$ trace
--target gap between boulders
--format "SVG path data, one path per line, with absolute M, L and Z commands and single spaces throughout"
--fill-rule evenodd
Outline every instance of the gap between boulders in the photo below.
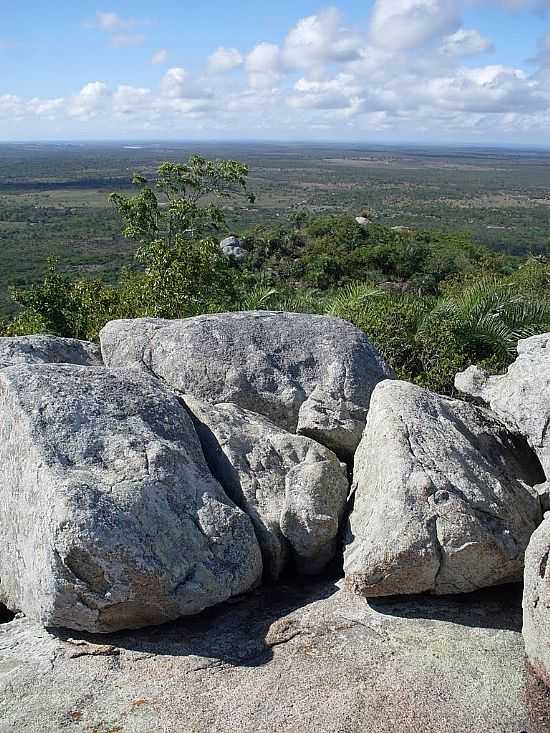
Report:
M 0 603 L 0 624 L 5 624 L 10 622 L 14 619 L 16 614 L 8 609 L 5 605 Z

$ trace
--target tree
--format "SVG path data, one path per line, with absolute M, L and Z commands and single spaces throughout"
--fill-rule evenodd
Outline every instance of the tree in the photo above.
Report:
M 137 315 L 170 318 L 184 317 L 226 308 L 236 299 L 235 272 L 221 252 L 213 235 L 226 223 L 221 201 L 233 198 L 245 197 L 250 202 L 254 202 L 254 195 L 247 192 L 247 166 L 232 160 L 211 161 L 195 154 L 186 164 L 162 163 L 152 186 L 144 176 L 134 176 L 133 183 L 141 189 L 134 195 L 112 194 L 111 199 L 124 221 L 123 235 L 139 242 L 136 258 L 143 268 L 143 274 L 125 281 L 123 297 Z
M 226 160 L 211 161 L 197 155 L 192 155 L 186 164 L 165 162 L 158 169 L 156 177 L 152 184 L 142 175 L 134 175 L 133 182 L 140 190 L 136 195 L 112 194 L 110 198 L 125 223 L 123 235 L 144 244 L 160 239 L 172 244 L 180 234 L 190 238 L 206 237 L 219 230 L 225 223 L 225 216 L 220 204 L 223 200 L 245 196 L 249 202 L 254 202 L 255 196 L 247 191 L 248 167 L 238 161 Z

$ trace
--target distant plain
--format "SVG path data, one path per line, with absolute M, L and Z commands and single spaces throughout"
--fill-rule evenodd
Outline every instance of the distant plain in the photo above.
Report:
M 382 146 L 293 143 L 116 143 L 0 144 L 0 244 L 3 262 L 0 271 L 0 314 L 12 310 L 7 291 L 8 286 L 27 284 L 39 278 L 49 255 L 60 258 L 63 269 L 113 279 L 120 266 L 131 263 L 134 244 L 120 237 L 120 223 L 107 197 L 111 191 L 130 191 L 132 173 L 152 174 L 156 166 L 164 160 L 182 161 L 195 152 L 214 158 L 235 158 L 250 166 L 250 189 L 256 193 L 256 202 L 242 210 L 228 210 L 229 230 L 238 233 L 255 226 L 283 221 L 293 212 L 307 210 L 314 212 L 347 212 L 356 216 L 366 210 L 378 223 L 415 228 L 470 232 L 475 240 L 509 254 L 546 253 L 550 235 L 550 150 L 465 147 Z

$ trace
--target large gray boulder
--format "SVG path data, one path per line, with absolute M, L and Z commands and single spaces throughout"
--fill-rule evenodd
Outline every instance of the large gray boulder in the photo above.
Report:
M 519 341 L 517 349 L 519 356 L 504 375 L 490 376 L 482 369 L 472 366 L 455 377 L 455 387 L 462 392 L 482 400 L 504 420 L 526 437 L 533 448 L 537 453 L 545 471 L 550 477 L 550 437 L 548 431 L 550 420 L 550 334 L 545 334 Z
M 276 426 L 266 418 L 231 404 L 212 405 L 185 395 L 184 400 L 193 416 L 206 458 L 213 473 L 228 494 L 252 519 L 263 554 L 265 571 L 273 580 L 278 577 L 291 558 L 299 571 L 308 574 L 315 574 L 321 571 L 334 556 L 340 523 L 346 504 L 349 487 L 345 468 L 331 451 L 306 437 L 292 434 Z
M 101 354 L 99 346 L 90 342 L 47 335 L 31 335 L 33 336 L 0 337 L 0 368 L 20 364 L 59 363 L 66 363 L 87 366 L 98 366 L 102 364 Z
M 537 459 L 524 439 L 510 432 L 502 422 L 489 411 L 461 401 L 444 398 L 405 382 L 387 381 L 378 386 L 373 395 L 365 434 L 356 454 L 354 483 L 355 503 L 350 519 L 345 561 L 346 584 L 354 591 L 367 596 L 379 596 L 430 592 L 438 594 L 466 593 L 483 587 L 522 580 L 524 553 L 531 535 L 541 521 L 541 511 L 537 491 L 531 487 L 541 481 L 542 473 Z
M 197 612 L 251 588 L 260 580 L 262 569 L 260 550 L 249 518 L 229 500 L 208 469 L 189 415 L 174 395 L 149 376 L 137 372 L 111 373 L 107 369 L 64 365 L 12 366 L 0 372 L 0 475 L 0 602 L 46 625 L 100 632 L 157 624 Z
M 260 311 L 209 315 L 174 321 L 154 319 L 122 320 L 109 322 L 100 334 L 103 357 L 108 367 L 139 366 L 148 370 L 176 390 L 213 403 L 230 402 L 265 416 L 284 429 L 311 437 L 346 459 L 351 458 L 361 438 L 373 388 L 381 380 L 394 375 L 363 333 L 348 322 L 332 317 L 302 314 Z
M 545 520 L 533 534 L 526 552 L 525 559 L 524 591 L 523 602 L 523 635 L 528 659 L 533 670 L 537 676 L 550 686 L 550 565 L 548 561 L 550 554 L 550 515 L 546 515 Z

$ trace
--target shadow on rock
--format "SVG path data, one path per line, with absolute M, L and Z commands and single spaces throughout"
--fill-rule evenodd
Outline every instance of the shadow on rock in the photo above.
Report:
M 101 648 L 112 647 L 115 651 L 123 649 L 147 655 L 186 656 L 198 656 L 241 667 L 257 667 L 268 663 L 273 657 L 272 647 L 290 640 L 299 633 L 298 626 L 292 619 L 292 612 L 306 605 L 329 597 L 338 591 L 334 581 L 324 580 L 293 579 L 273 585 L 267 585 L 249 594 L 236 598 L 193 617 L 183 619 L 167 624 L 138 630 L 101 635 L 75 631 L 67 629 L 49 629 L 50 633 L 65 641 L 78 639 Z
M 520 633 L 522 626 L 522 585 L 514 584 L 485 589 L 468 594 L 445 596 L 407 596 L 388 598 L 369 598 L 369 605 L 378 612 L 385 615 L 411 619 L 427 619 L 450 622 L 470 627 L 515 631 Z

